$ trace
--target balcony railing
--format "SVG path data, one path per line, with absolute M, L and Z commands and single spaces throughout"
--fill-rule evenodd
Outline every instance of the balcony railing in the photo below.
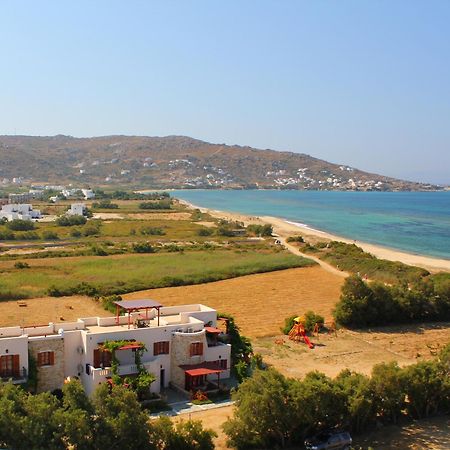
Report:
M 15 370 L 8 370 L 10 369 L 0 371 L 0 378 L 1 380 L 6 382 L 10 380 L 14 383 L 23 383 L 27 381 L 28 377 L 28 373 L 26 369 L 22 368 L 23 369 Z
M 104 379 L 112 376 L 112 371 L 111 367 L 100 368 L 96 368 L 89 366 L 90 375 L 91 375 L 94 381 L 103 381 Z M 138 368 L 136 364 L 132 364 L 128 365 L 118 365 L 118 375 L 123 376 L 137 374 L 138 372 Z M 142 365 L 148 370 L 150 370 L 150 366 L 151 362 L 146 362 Z

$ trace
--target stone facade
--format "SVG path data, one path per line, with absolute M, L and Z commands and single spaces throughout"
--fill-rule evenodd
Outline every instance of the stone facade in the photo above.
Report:
M 31 354 L 37 363 L 38 361 L 38 352 L 54 352 L 54 364 L 52 365 L 37 367 L 37 378 L 38 376 L 37 392 L 51 391 L 62 387 L 64 383 L 64 341 L 62 337 L 56 336 L 51 338 L 47 337 L 46 339 L 29 341 L 29 349 Z
M 182 365 L 197 364 L 205 362 L 205 353 L 207 346 L 206 336 L 204 331 L 200 332 L 194 333 L 175 333 L 172 338 L 171 349 L 171 380 L 173 384 L 184 389 L 185 383 L 185 371 L 178 366 Z M 194 356 L 190 356 L 190 345 L 195 342 L 203 342 L 203 355 Z

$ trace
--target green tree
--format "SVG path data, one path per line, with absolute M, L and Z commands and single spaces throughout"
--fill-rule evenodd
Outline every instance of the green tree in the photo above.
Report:
M 346 404 L 348 423 L 355 432 L 361 432 L 374 420 L 375 416 L 374 412 L 373 395 L 370 383 L 370 378 L 364 375 L 347 370 L 343 370 L 337 377 L 335 381 L 340 389 L 341 389 L 346 400 Z
M 96 415 L 95 448 L 110 449 L 133 450 L 137 448 L 142 449 L 147 449 L 151 448 L 149 441 L 149 432 L 148 417 L 142 410 L 134 392 L 122 386 L 115 386 L 110 389 L 105 383 L 99 386 L 94 394 L 93 401 Z
M 274 445 L 285 447 L 289 441 L 296 426 L 296 418 L 290 407 L 290 383 L 286 378 L 274 369 L 270 369 L 266 371 L 257 370 L 252 377 L 245 380 L 240 386 L 238 391 L 233 394 L 236 408 L 233 417 L 224 424 L 223 428 L 228 437 L 228 444 L 239 449 L 255 447 L 264 448 Z
M 373 367 L 370 387 L 374 396 L 374 405 L 377 415 L 386 422 L 396 424 L 405 405 L 405 391 L 403 383 L 402 371 L 395 361 L 390 363 L 381 363 Z
M 408 400 L 406 403 L 407 410 L 412 417 L 419 419 L 438 413 L 444 405 L 446 399 L 450 399 L 450 384 L 447 378 L 444 367 L 435 361 L 423 361 L 405 368 L 402 374 L 405 391 Z
M 150 422 L 150 442 L 159 450 L 214 450 L 213 438 L 218 435 L 212 430 L 208 429 L 203 429 L 201 421 L 190 420 L 186 421 L 181 421 L 176 424 L 173 423 L 171 419 L 166 416 L 163 416 Z

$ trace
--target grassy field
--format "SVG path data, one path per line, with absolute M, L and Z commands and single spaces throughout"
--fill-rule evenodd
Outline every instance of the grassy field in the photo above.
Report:
M 81 283 L 86 283 L 97 290 L 99 294 L 121 293 L 157 287 L 186 285 L 231 278 L 252 273 L 256 273 L 312 265 L 311 261 L 291 254 L 285 251 L 261 250 L 214 250 L 179 253 L 131 254 L 101 257 L 73 257 L 26 260 L 30 268 L 20 269 L 16 268 L 13 261 L 0 261 L 0 296 L 8 300 L 8 293 L 18 293 L 25 298 L 45 295 L 50 287 L 56 288 L 62 296 L 85 292 L 75 289 Z

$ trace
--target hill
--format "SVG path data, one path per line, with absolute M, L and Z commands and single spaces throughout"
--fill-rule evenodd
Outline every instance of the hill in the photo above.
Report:
M 301 189 L 366 190 L 425 190 L 439 188 L 435 186 L 400 180 L 369 173 L 344 165 L 337 165 L 303 154 L 220 144 L 213 144 L 183 136 L 153 137 L 125 136 L 112 136 L 85 138 L 58 135 L 50 137 L 16 136 L 0 136 L 0 180 L 5 185 L 14 178 L 33 183 L 73 183 L 77 185 L 104 185 L 156 188 L 278 188 Z

